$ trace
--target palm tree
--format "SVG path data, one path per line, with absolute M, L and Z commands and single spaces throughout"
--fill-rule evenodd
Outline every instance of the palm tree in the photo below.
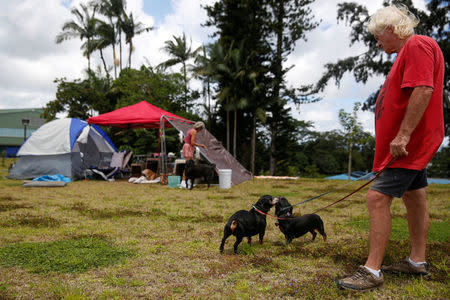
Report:
M 103 49 L 111 45 L 112 45 L 113 49 L 113 55 L 114 61 L 116 60 L 115 51 L 115 46 L 117 38 L 117 34 L 114 28 L 114 26 L 100 20 L 95 20 L 97 21 L 96 34 L 93 40 L 92 39 L 93 47 L 97 50 L 99 50 L 106 74 L 109 78 L 109 73 L 104 58 L 103 53 Z M 114 69 L 115 79 L 117 79 L 116 65 L 114 62 Z
M 195 56 L 195 65 L 190 69 L 194 73 L 194 77 L 201 80 L 203 84 L 203 96 L 205 100 L 204 105 L 204 109 L 206 110 L 208 118 L 208 125 L 210 131 L 211 121 L 211 114 L 212 116 L 211 107 L 211 91 L 212 75 L 213 77 L 212 71 L 212 67 L 211 60 L 207 53 L 208 49 L 205 45 L 201 46 L 202 53 Z
M 185 101 L 187 98 L 188 87 L 187 64 L 188 60 L 197 56 L 198 51 L 200 51 L 201 47 L 197 48 L 196 50 L 192 51 L 191 45 L 187 46 L 186 37 L 184 33 L 182 37 L 173 36 L 174 41 L 170 40 L 166 41 L 165 45 L 162 49 L 172 57 L 156 67 L 166 69 L 166 68 L 182 63 L 182 72 L 184 83 Z
M 225 53 L 220 43 L 218 43 L 213 46 L 212 55 L 212 63 L 215 65 L 216 79 L 222 83 L 221 89 L 218 95 L 218 102 L 222 104 L 227 114 L 227 149 L 229 152 L 229 113 L 232 109 L 234 113 L 233 146 L 233 154 L 236 158 L 237 136 L 237 127 L 238 111 L 248 106 L 250 95 L 241 95 L 241 87 L 248 84 L 252 84 L 256 87 L 255 79 L 257 74 L 248 70 L 247 69 L 247 62 L 243 56 L 243 42 L 239 48 L 233 48 L 233 43 L 231 43 L 230 48 Z
M 66 40 L 79 37 L 82 41 L 86 39 L 86 42 L 82 44 L 81 49 L 84 49 L 84 53 L 88 60 L 88 69 L 90 72 L 90 55 L 95 49 L 92 44 L 92 38 L 94 37 L 96 29 L 95 23 L 95 15 L 97 8 L 96 4 L 92 6 L 92 13 L 90 13 L 88 7 L 82 4 L 80 4 L 82 12 L 77 8 L 72 8 L 71 13 L 76 16 L 77 21 L 70 21 L 65 23 L 62 28 L 62 32 L 56 36 L 56 42 L 57 44 L 61 43 Z
M 129 63 L 128 67 L 131 68 L 131 57 L 133 49 L 133 43 L 132 41 L 135 35 L 136 35 L 153 30 L 153 27 L 145 27 L 143 23 L 139 22 L 138 22 L 133 18 L 133 14 L 128 15 L 124 12 L 122 15 L 122 18 L 120 27 L 124 33 L 125 35 L 125 40 L 128 45 L 129 43 Z
M 115 78 L 117 78 L 117 65 L 120 64 L 120 70 L 122 70 L 122 41 L 121 36 L 122 32 L 121 27 L 122 22 L 122 17 L 125 12 L 126 4 L 126 0 L 93 0 L 99 7 L 99 12 L 106 16 L 109 21 L 109 25 L 113 28 L 115 33 L 114 38 L 114 43 L 112 43 L 114 64 Z M 119 46 L 120 52 L 120 58 L 118 61 L 116 55 L 115 46 L 118 42 Z

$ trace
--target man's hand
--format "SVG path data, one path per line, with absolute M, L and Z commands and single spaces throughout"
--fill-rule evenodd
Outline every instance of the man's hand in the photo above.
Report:
M 401 135 L 399 134 L 394 138 L 390 144 L 390 151 L 391 155 L 395 158 L 408 155 L 408 152 L 406 151 L 406 147 L 409 142 L 410 138 L 409 136 Z

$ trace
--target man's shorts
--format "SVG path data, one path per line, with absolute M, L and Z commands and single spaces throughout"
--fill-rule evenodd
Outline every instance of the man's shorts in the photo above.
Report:
M 428 186 L 427 179 L 426 169 L 420 170 L 412 170 L 400 168 L 388 168 L 375 179 L 370 189 L 377 191 L 384 194 L 399 198 L 401 198 L 406 191 L 415 190 Z

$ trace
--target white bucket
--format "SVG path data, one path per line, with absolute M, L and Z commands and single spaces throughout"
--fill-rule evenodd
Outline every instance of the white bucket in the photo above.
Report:
M 227 189 L 231 188 L 231 178 L 232 170 L 230 169 L 220 169 L 218 170 L 219 180 L 219 187 L 222 189 Z

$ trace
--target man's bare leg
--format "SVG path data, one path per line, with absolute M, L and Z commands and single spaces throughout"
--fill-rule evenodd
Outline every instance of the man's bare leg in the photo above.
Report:
M 375 270 L 379 270 L 381 266 L 391 230 L 391 222 L 390 207 L 393 197 L 388 195 L 383 194 L 374 190 L 369 189 L 366 196 L 370 220 L 369 243 L 369 254 L 365 266 Z
M 410 237 L 411 249 L 410 258 L 415 262 L 425 262 L 426 243 L 429 226 L 429 215 L 426 200 L 426 188 L 416 189 L 418 190 L 407 191 L 402 198 L 407 210 L 407 215 Z

